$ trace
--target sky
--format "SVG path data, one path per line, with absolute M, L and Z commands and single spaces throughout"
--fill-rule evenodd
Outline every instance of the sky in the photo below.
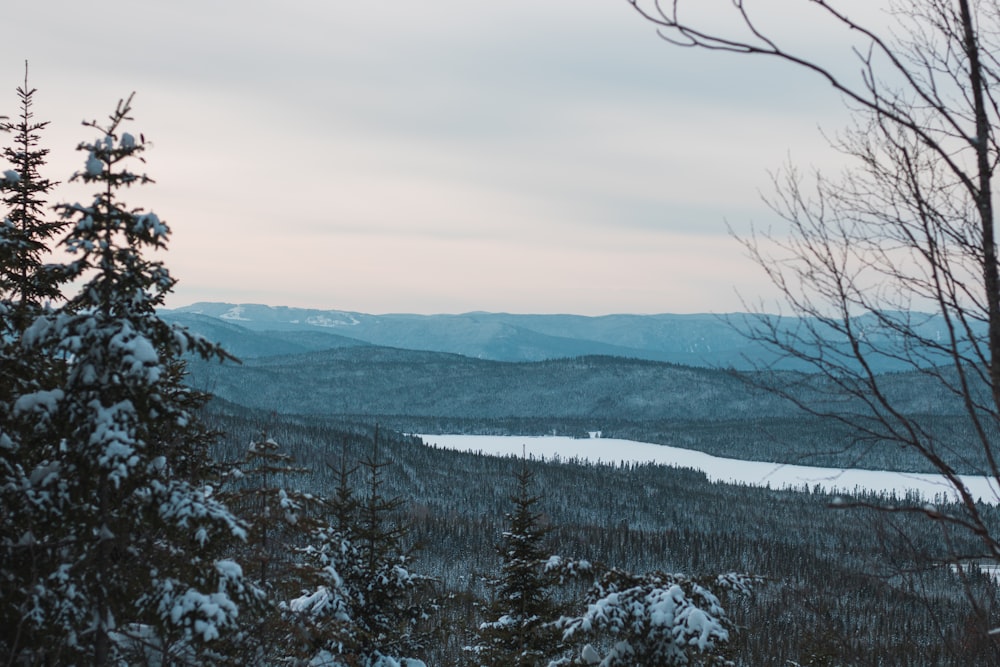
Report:
M 126 203 L 153 211 L 171 226 L 170 250 L 162 258 L 179 282 L 166 304 L 173 308 L 199 301 L 268 304 L 365 312 L 454 313 L 476 311 L 583 314 L 733 312 L 775 294 L 733 235 L 778 223 L 764 203 L 772 172 L 790 161 L 805 168 L 840 168 L 822 132 L 836 131 L 847 119 L 840 97 L 819 80 L 778 62 L 672 47 L 624 0 L 512 0 L 484 3 L 450 0 L 392 4 L 335 0 L 170 0 L 34 0 L 5 7 L 0 66 L 0 113 L 14 116 L 27 59 L 37 120 L 49 121 L 42 144 L 51 151 L 45 176 L 65 182 L 84 160 L 73 148 L 94 133 L 80 121 L 106 118 L 119 99 L 135 92 L 131 130 L 151 142 L 145 170 L 157 183 L 127 193 Z M 803 0 L 761 0 L 769 25 L 794 46 L 850 64 L 842 38 L 802 14 Z M 52 202 L 85 200 L 91 195 L 74 184 L 57 187 Z M 707 20 L 723 22 L 728 0 L 701 0 Z

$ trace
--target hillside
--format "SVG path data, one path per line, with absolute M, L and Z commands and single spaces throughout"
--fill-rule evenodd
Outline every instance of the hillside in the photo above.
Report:
M 877 441 L 859 448 L 845 427 L 805 415 L 789 401 L 757 387 L 731 372 L 642 360 L 595 356 L 537 362 L 499 362 L 441 353 L 362 345 L 356 343 L 327 350 L 249 359 L 240 364 L 191 361 L 191 384 L 224 400 L 267 413 L 351 416 L 384 424 L 403 431 L 540 434 L 554 431 L 578 436 L 597 429 L 611 436 L 691 448 L 734 458 L 820 465 L 931 471 L 925 460 L 897 447 L 881 447 Z M 961 407 L 920 373 L 885 375 L 885 388 L 909 413 L 923 415 L 926 428 L 950 433 L 958 446 L 975 438 L 962 436 L 968 424 L 957 416 Z M 849 415 L 853 407 L 815 378 L 793 372 L 758 379 L 776 383 L 813 405 Z M 971 451 L 962 472 L 975 473 L 983 462 Z
M 528 363 L 480 360 L 458 355 L 370 346 L 356 346 L 285 356 L 246 360 L 240 365 L 197 362 L 191 366 L 194 384 L 228 400 L 251 407 L 304 414 L 365 414 L 476 418 L 590 418 L 598 429 L 602 420 L 634 420 L 681 417 L 711 419 L 723 416 L 788 414 L 789 406 L 771 395 L 750 389 L 737 378 L 724 372 L 647 361 L 609 357 L 588 357 Z
M 700 472 L 646 465 L 618 467 L 494 458 L 422 446 L 415 439 L 384 432 L 385 494 L 405 500 L 400 517 L 410 529 L 409 541 L 420 546 L 412 568 L 435 578 L 440 590 L 442 633 L 434 641 L 433 665 L 465 665 L 462 647 L 470 644 L 492 591 L 489 583 L 500 565 L 495 546 L 505 528 L 517 471 L 527 464 L 534 474 L 552 553 L 604 562 L 640 573 L 654 569 L 695 573 L 747 571 L 767 578 L 752 599 L 733 610 L 743 630 L 736 637 L 735 654 L 747 665 L 807 664 L 819 645 L 837 659 L 829 664 L 886 666 L 982 664 L 978 646 L 964 642 L 965 590 L 949 568 L 926 567 L 944 546 L 937 526 L 914 516 L 828 509 L 832 498 L 826 495 L 709 483 Z M 337 484 L 332 468 L 346 445 L 350 461 L 361 459 L 371 453 L 372 423 L 266 414 L 231 407 L 211 414 L 213 424 L 226 434 L 217 451 L 223 461 L 242 457 L 247 444 L 263 429 L 312 474 L 294 480 L 301 490 L 330 494 Z M 963 532 L 955 548 L 976 548 Z M 888 502 L 885 498 L 867 497 L 870 503 Z M 354 475 L 362 493 L 363 480 Z M 907 539 L 894 539 L 897 530 Z
M 620 357 L 592 356 L 534 362 L 506 362 L 469 358 L 462 355 L 355 344 L 325 350 L 248 359 L 240 363 L 192 362 L 192 383 L 234 403 L 286 413 L 402 415 L 471 418 L 590 418 L 598 429 L 602 420 L 698 419 L 707 420 L 800 416 L 800 411 L 788 400 L 755 386 L 758 381 L 776 384 L 814 406 L 851 413 L 851 403 L 832 393 L 820 379 L 794 372 L 758 375 Z M 884 389 L 905 412 L 944 415 L 959 414 L 962 405 L 937 389 L 936 383 L 919 373 L 884 374 Z

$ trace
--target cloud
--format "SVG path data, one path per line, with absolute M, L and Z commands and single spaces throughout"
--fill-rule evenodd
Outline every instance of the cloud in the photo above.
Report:
M 52 178 L 66 179 L 81 159 L 69 148 L 88 135 L 78 121 L 105 116 L 119 98 L 136 89 L 136 127 L 154 142 L 147 169 L 158 184 L 128 194 L 130 203 L 157 211 L 175 230 L 167 262 L 181 281 L 174 303 L 186 297 L 241 300 L 373 310 L 467 309 L 568 310 L 568 303 L 581 312 L 704 310 L 731 308 L 732 283 L 747 284 L 729 250 L 726 224 L 767 223 L 757 190 L 768 185 L 767 170 L 780 166 L 791 148 L 809 164 L 834 164 L 815 128 L 817 123 L 838 125 L 843 117 L 837 98 L 817 82 L 785 68 L 669 47 L 626 4 L 589 0 L 577 3 L 472 3 L 453 0 L 413 3 L 257 2 L 239 6 L 219 0 L 161 2 L 26 2 L 8 8 L 6 50 L 18 59 L 0 64 L 0 91 L 7 80 L 10 93 L 0 108 L 13 110 L 24 58 L 31 60 L 31 84 L 38 87 L 36 118 L 54 121 L 45 134 Z M 59 197 L 84 199 L 86 191 L 68 187 Z

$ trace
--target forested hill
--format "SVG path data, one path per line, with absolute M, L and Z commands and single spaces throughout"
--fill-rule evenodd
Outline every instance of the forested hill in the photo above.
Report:
M 356 342 L 337 348 L 291 355 L 245 359 L 242 364 L 190 361 L 190 384 L 214 394 L 218 399 L 265 413 L 352 417 L 409 432 L 454 432 L 514 434 L 542 434 L 554 431 L 583 437 L 588 431 L 603 431 L 605 435 L 686 447 L 735 458 L 806 464 L 927 471 L 926 462 L 895 447 L 854 448 L 847 430 L 803 415 L 792 403 L 729 372 L 643 360 L 595 356 L 537 362 L 499 362 L 448 354 L 364 345 Z M 966 423 L 954 417 L 960 407 L 919 373 L 885 375 L 884 389 L 911 413 L 925 415 L 926 428 L 941 429 L 962 440 Z M 782 381 L 788 390 L 812 405 L 842 412 L 852 409 L 841 397 L 832 403 L 817 378 L 789 371 L 769 378 Z M 972 452 L 962 472 L 973 473 L 982 467 Z
M 227 400 L 250 407 L 286 413 L 358 415 L 402 415 L 491 419 L 515 417 L 591 419 L 596 430 L 604 420 L 692 419 L 707 420 L 799 416 L 800 412 L 788 401 L 756 387 L 731 372 L 642 360 L 597 356 L 536 362 L 513 363 L 474 359 L 457 355 L 372 346 L 356 345 L 322 351 L 245 360 L 242 364 L 191 363 L 191 384 Z M 914 412 L 952 413 L 948 400 L 929 389 L 920 374 L 887 375 L 886 388 Z M 812 378 L 796 373 L 777 375 L 796 393 L 818 407 L 824 404 L 823 388 Z M 851 407 L 840 400 L 835 405 L 842 410 Z
M 287 413 L 400 415 L 489 418 L 521 417 L 592 418 L 597 429 L 602 419 L 707 418 L 748 414 L 761 411 L 771 414 L 787 413 L 788 406 L 774 397 L 750 390 L 743 382 L 727 373 L 655 362 L 609 357 L 589 357 L 528 363 L 501 362 L 475 359 L 458 355 L 371 346 L 355 346 L 296 355 L 245 360 L 242 365 L 196 362 L 191 367 L 193 384 L 240 405 Z

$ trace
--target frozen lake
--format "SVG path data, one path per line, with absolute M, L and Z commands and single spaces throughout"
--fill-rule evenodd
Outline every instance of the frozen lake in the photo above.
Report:
M 904 494 L 914 490 L 927 500 L 944 497 L 954 499 L 953 490 L 937 475 L 851 469 L 838 469 L 738 460 L 716 457 L 697 451 L 634 441 L 608 438 L 577 439 L 557 436 L 483 436 L 461 435 L 418 435 L 428 444 L 447 449 L 497 456 L 521 456 L 523 451 L 535 459 L 578 459 L 596 463 L 650 463 L 697 469 L 705 472 L 711 481 L 803 490 L 804 485 L 812 489 L 817 485 L 832 493 L 850 493 L 864 491 Z M 962 476 L 970 491 L 982 502 L 996 505 L 1000 497 L 995 484 L 987 477 Z

